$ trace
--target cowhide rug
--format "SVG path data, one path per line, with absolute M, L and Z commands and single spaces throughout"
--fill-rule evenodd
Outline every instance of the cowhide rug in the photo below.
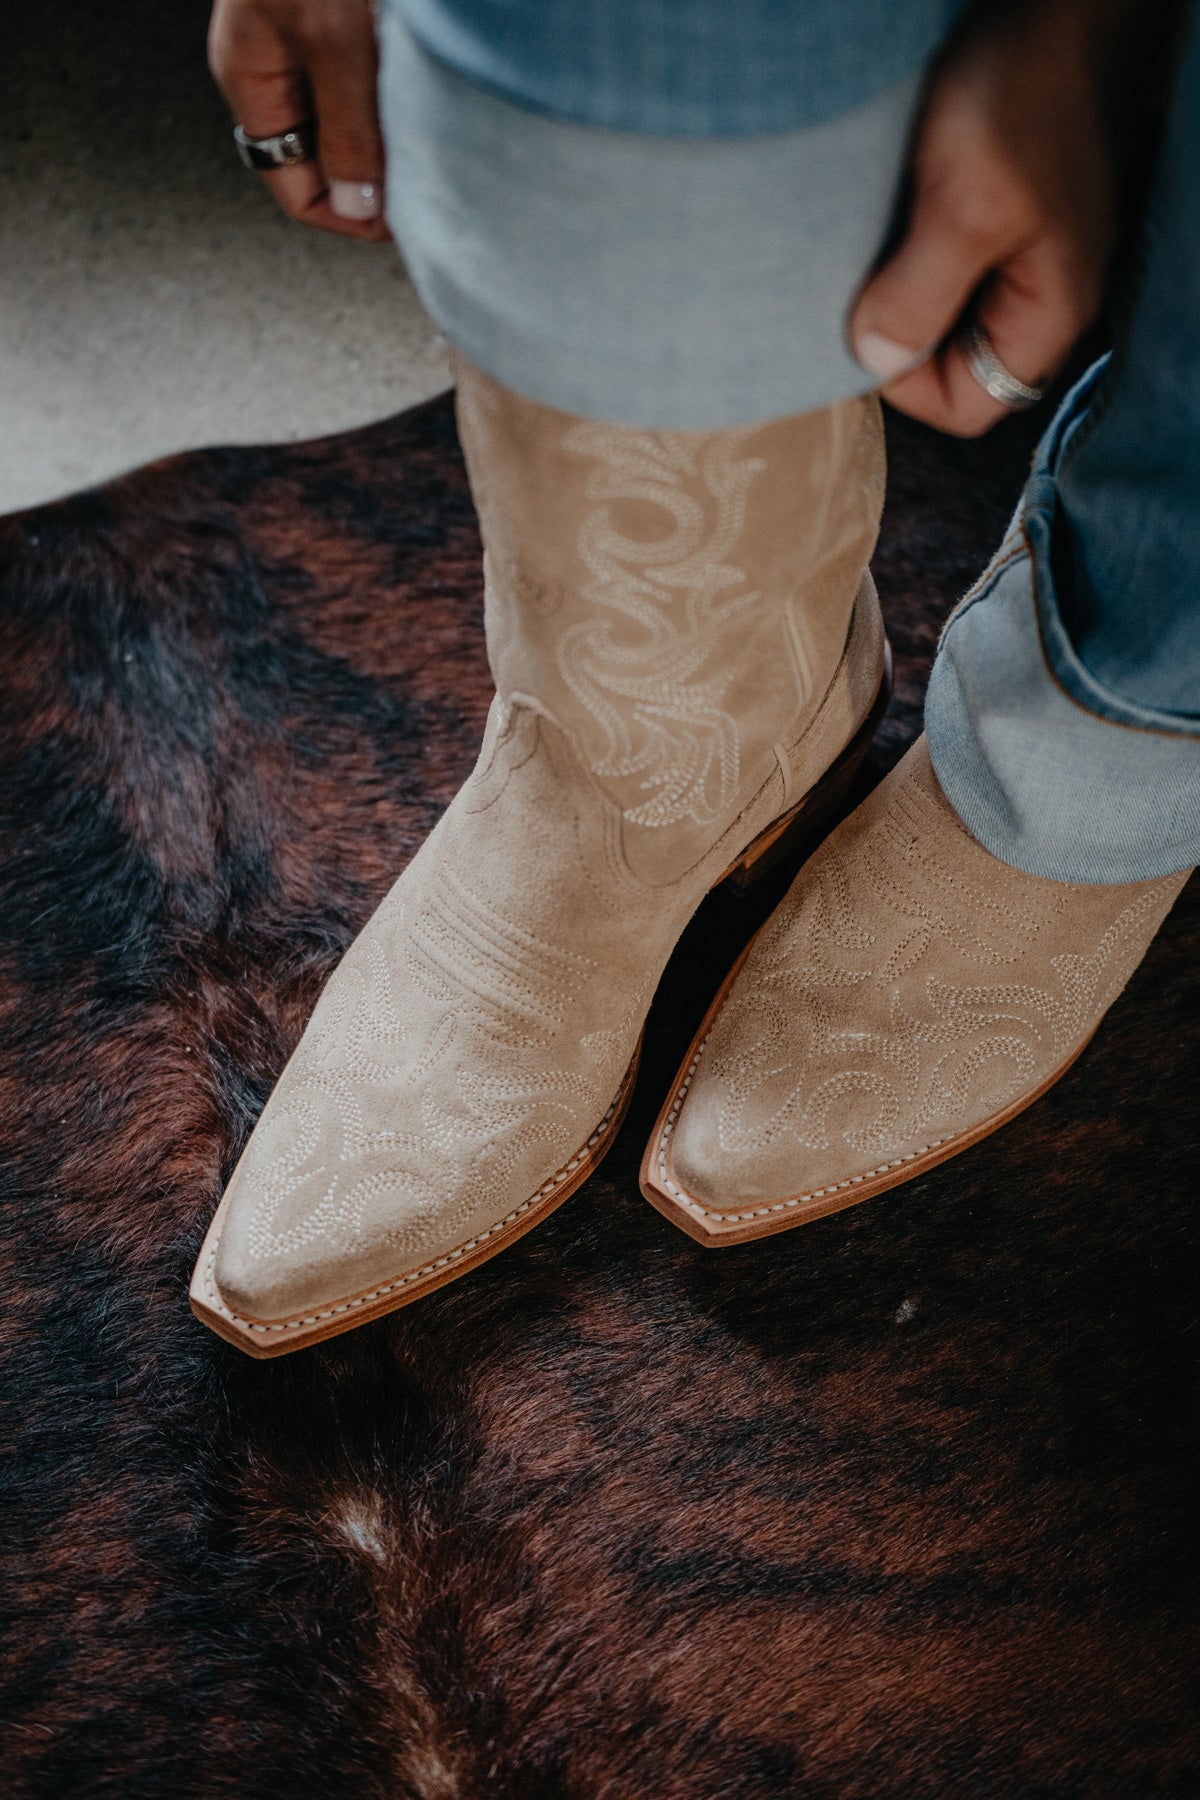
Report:
M 195 1323 L 185 1302 L 189 1268 L 226 1176 L 331 967 L 467 772 L 486 712 L 478 541 L 446 398 L 386 423 L 319 444 L 192 453 L 0 524 L 0 1142 L 3 1157 L 2 1396 L 4 1680 L 0 1790 L 14 1800 L 459 1800 L 1044 1800 L 1194 1800 L 1200 1791 L 1195 1292 L 1200 893 L 1193 884 L 1097 1040 L 1058 1087 L 1001 1134 L 892 1195 L 755 1246 L 706 1253 L 639 1198 L 635 1169 L 663 1084 L 756 909 L 710 901 L 671 966 L 655 1011 L 636 1102 L 615 1154 L 576 1199 L 497 1262 L 389 1319 L 277 1364 L 253 1364 Z M 965 446 L 892 420 L 893 490 L 877 568 L 900 664 L 898 694 L 867 773 L 876 779 L 913 733 L 938 624 L 1001 533 L 1040 419 Z

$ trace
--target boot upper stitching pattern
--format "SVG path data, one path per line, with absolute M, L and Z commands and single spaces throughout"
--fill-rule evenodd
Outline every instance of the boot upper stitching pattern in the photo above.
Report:
M 696 452 L 679 433 L 631 433 L 623 428 L 587 423 L 574 427 L 563 440 L 567 452 L 597 460 L 585 492 L 597 504 L 584 520 L 578 549 L 590 577 L 581 595 L 607 612 L 566 630 L 558 647 L 559 672 L 605 735 L 605 751 L 589 765 L 600 780 L 633 780 L 651 799 L 622 808 L 628 822 L 659 828 L 689 819 L 702 826 L 726 815 L 738 791 L 741 744 L 736 720 L 720 703 L 735 674 L 732 659 L 720 656 L 721 640 L 761 599 L 729 558 L 743 530 L 749 486 L 766 465 L 762 459 L 737 454 L 753 428 L 721 433 Z M 674 529 L 659 541 L 626 536 L 617 529 L 609 502 L 622 499 L 645 502 L 667 512 Z M 702 500 L 682 484 L 703 482 Z M 631 638 L 620 630 L 622 621 L 635 627 Z
M 798 1205 L 875 1178 L 975 1131 L 980 1119 L 946 1131 L 970 1100 L 979 1074 L 992 1063 L 998 1072 L 987 1094 L 974 1096 L 988 1117 L 1075 1055 L 1145 949 L 1144 927 L 1178 889 L 1177 881 L 1151 883 L 1106 924 L 1099 918 L 1091 952 L 1064 950 L 1044 956 L 1053 984 L 1015 981 L 981 984 L 918 975 L 907 990 L 895 979 L 884 980 L 883 1010 L 863 1013 L 864 1023 L 831 996 L 880 979 L 872 970 L 872 948 L 890 919 L 915 918 L 925 934 L 920 948 L 949 934 L 961 955 L 986 964 L 1018 962 L 1072 899 L 1087 890 L 1022 878 L 1031 891 L 1017 907 L 927 852 L 931 836 L 924 822 L 939 812 L 936 798 L 919 794 L 914 805 L 902 787 L 892 795 L 881 829 L 851 836 L 816 860 L 773 922 L 764 929 L 678 1088 L 657 1148 L 660 1177 L 670 1194 L 705 1217 L 744 1219 Z M 713 1079 L 725 1086 L 714 1122 L 723 1151 L 732 1157 L 774 1142 L 831 1148 L 827 1109 L 848 1092 L 875 1097 L 866 1118 L 840 1132 L 849 1147 L 875 1153 L 875 1166 L 834 1183 L 752 1210 L 703 1206 L 678 1186 L 667 1169 L 667 1145 L 702 1056 L 715 1057 L 712 1036 L 719 1023 L 727 1048 L 713 1066 Z M 977 919 L 982 910 L 1015 941 L 1012 950 L 958 921 L 963 908 Z M 857 900 L 869 895 L 881 910 L 875 931 L 862 933 L 853 924 Z M 782 1070 L 799 1067 L 794 1085 L 760 1109 Z M 853 968 L 829 959 L 827 947 L 838 943 L 863 963 Z M 913 970 L 921 952 L 904 956 L 900 975 Z M 921 861 L 907 854 L 915 840 L 927 846 Z M 900 954 L 894 950 L 878 972 L 886 977 Z

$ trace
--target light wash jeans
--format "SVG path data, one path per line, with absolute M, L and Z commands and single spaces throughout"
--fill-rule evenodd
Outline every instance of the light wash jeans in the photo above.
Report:
M 519 393 L 569 412 L 647 426 L 706 429 L 819 408 L 870 385 L 846 346 L 847 310 L 887 228 L 921 75 L 915 69 L 834 119 L 791 131 L 724 137 L 662 136 L 581 124 L 525 108 L 473 82 L 427 53 L 392 6 L 381 17 L 381 108 L 388 153 L 388 218 L 421 298 L 445 334 L 479 366 Z
M 523 108 L 609 129 L 650 135 L 712 137 L 798 130 L 850 111 L 924 66 L 965 0 L 391 0 L 422 47 L 445 66 Z
M 1173 873 L 1200 864 L 1200 18 L 1196 13 L 1178 76 L 1166 146 L 1144 232 L 1139 289 L 1129 324 L 1111 358 L 1093 367 L 1066 398 L 1041 444 L 1007 546 L 946 626 L 926 700 L 926 726 L 934 766 L 947 796 L 974 835 L 1002 859 L 1037 875 L 1091 882 L 1139 880 Z
M 388 216 L 425 304 L 449 338 L 499 381 L 565 411 L 666 428 L 708 429 L 823 406 L 869 385 L 845 346 L 845 317 L 890 219 L 923 69 L 901 69 L 860 32 L 873 0 L 825 0 L 811 9 L 842 46 L 837 78 L 844 110 L 829 118 L 807 88 L 790 129 L 754 129 L 753 56 L 742 57 L 737 93 L 720 119 L 713 56 L 677 63 L 655 102 L 653 31 L 634 37 L 623 66 L 584 32 L 595 68 L 556 31 L 532 36 L 527 56 L 501 23 L 528 0 L 385 0 L 381 101 L 388 151 Z M 932 674 L 925 721 L 938 778 L 966 825 L 1001 860 L 1052 879 L 1098 882 L 1157 878 L 1200 861 L 1200 33 L 1194 29 L 1178 82 L 1170 139 L 1148 230 L 1143 284 L 1126 342 L 1069 395 L 1041 447 L 1015 524 L 987 574 L 952 616 Z M 927 55 L 953 7 L 888 0 L 896 40 Z M 559 57 L 592 104 L 575 101 L 575 119 L 538 104 L 538 81 Z M 713 18 L 717 0 L 625 0 L 619 12 L 661 19 L 682 6 Z M 782 0 L 754 0 L 760 50 L 781 15 Z M 774 117 L 779 91 L 763 78 L 762 117 Z M 578 15 L 594 26 L 607 0 L 585 0 Z M 405 17 L 437 44 L 438 55 L 417 40 Z M 440 18 L 464 32 L 437 39 Z M 849 79 L 856 44 L 861 80 Z

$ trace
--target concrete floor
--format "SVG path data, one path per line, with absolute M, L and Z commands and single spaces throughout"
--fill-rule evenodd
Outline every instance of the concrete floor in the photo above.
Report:
M 0 513 L 48 499 L 175 449 L 222 442 L 286 440 L 334 431 L 398 410 L 448 385 L 444 345 L 422 311 L 393 247 L 352 244 L 287 221 L 233 155 L 225 107 L 207 73 L 203 52 L 208 0 L 52 0 L 43 6 L 0 0 L 0 435 Z

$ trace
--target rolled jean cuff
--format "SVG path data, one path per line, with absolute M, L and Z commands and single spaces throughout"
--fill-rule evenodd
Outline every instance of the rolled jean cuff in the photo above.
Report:
M 658 429 L 716 429 L 821 408 L 878 385 L 853 358 L 845 341 L 849 310 L 887 232 L 922 74 L 920 68 L 850 111 L 808 128 L 732 138 L 670 138 L 584 125 L 523 109 L 456 73 L 421 48 L 391 5 L 382 7 L 380 103 L 387 148 L 389 221 L 422 302 L 446 336 L 492 377 L 529 398 L 570 413 Z
M 952 615 L 943 634 L 926 698 L 926 731 L 933 765 L 946 796 L 976 840 L 1007 864 L 1059 882 L 1108 883 L 1151 880 L 1200 864 L 1200 743 L 1195 719 L 1154 711 L 1095 681 L 1074 648 L 1058 602 L 1051 550 L 1058 506 L 1055 473 L 1103 372 L 1103 362 L 1091 369 L 1068 395 L 1040 445 L 1014 523 L 988 570 Z

